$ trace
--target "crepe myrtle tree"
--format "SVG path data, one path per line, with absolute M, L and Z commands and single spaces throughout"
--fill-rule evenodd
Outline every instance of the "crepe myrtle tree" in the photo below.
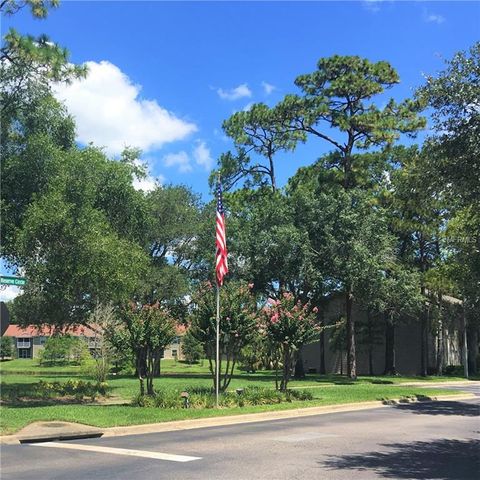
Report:
M 219 349 L 220 353 L 219 364 L 219 389 L 224 392 L 228 387 L 231 381 L 235 367 L 242 349 L 251 341 L 258 329 L 256 310 L 256 300 L 252 291 L 254 285 L 241 282 L 229 282 L 220 289 L 220 326 Z M 214 387 L 215 385 L 216 357 L 216 289 L 209 281 L 200 285 L 192 297 L 193 308 L 189 333 L 203 345 L 205 355 L 208 360 Z
M 261 312 L 266 337 L 275 348 L 276 352 L 275 366 L 277 373 L 279 364 L 282 363 L 282 377 L 279 388 L 278 377 L 276 373 L 276 388 L 286 392 L 289 380 L 292 374 L 295 363 L 295 359 L 300 349 L 304 345 L 318 340 L 322 328 L 317 322 L 318 307 L 311 307 L 310 302 L 302 303 L 299 299 L 297 302 L 291 292 L 283 292 L 279 299 L 269 299 Z
M 163 350 L 172 342 L 176 334 L 175 322 L 168 311 L 158 303 L 151 305 L 141 305 L 131 302 L 118 310 L 118 322 L 109 335 L 115 345 L 123 345 L 131 350 L 135 359 L 135 364 L 138 376 L 141 396 L 145 395 L 145 379 L 147 395 L 154 395 L 153 380 L 161 359 Z

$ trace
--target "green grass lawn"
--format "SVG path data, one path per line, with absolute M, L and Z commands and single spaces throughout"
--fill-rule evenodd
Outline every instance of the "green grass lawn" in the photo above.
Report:
M 436 388 L 427 388 L 397 385 L 403 382 L 425 382 L 462 380 L 454 377 L 360 377 L 355 383 L 340 375 L 323 375 L 310 374 L 303 380 L 294 380 L 288 386 L 292 388 L 307 388 L 314 395 L 312 400 L 271 405 L 199 410 L 144 408 L 131 406 L 129 403 L 139 390 L 138 380 L 131 376 L 121 375 L 111 376 L 109 382 L 111 397 L 123 405 L 52 404 L 48 402 L 5 404 L 0 407 L 0 433 L 7 434 L 15 432 L 34 421 L 46 421 L 51 420 L 76 422 L 101 427 L 141 424 L 186 419 L 286 409 L 374 400 L 397 399 L 403 397 L 430 396 L 456 393 Z M 73 377 L 77 379 L 92 380 L 80 375 L 79 366 L 40 367 L 35 360 L 13 360 L 0 363 L 0 370 L 2 377 L 2 393 L 5 398 L 9 390 L 14 388 L 27 396 L 30 389 L 39 381 L 65 381 Z M 159 390 L 168 389 L 187 390 L 193 387 L 212 387 L 212 382 L 208 369 L 208 362 L 192 365 L 165 359 L 162 363 L 162 377 L 155 380 L 155 388 Z M 254 374 L 236 371 L 229 389 L 249 386 L 274 387 L 274 372 L 262 371 Z

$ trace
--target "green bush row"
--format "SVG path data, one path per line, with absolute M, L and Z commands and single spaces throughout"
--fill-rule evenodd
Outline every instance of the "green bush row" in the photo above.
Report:
M 84 397 L 88 397 L 93 401 L 98 395 L 106 395 L 109 386 L 105 382 L 97 383 L 79 380 L 69 380 L 66 382 L 52 382 L 40 381 L 36 386 L 36 390 L 41 398 L 52 398 L 66 396 L 72 396 L 79 400 L 83 400 Z
M 219 400 L 219 406 L 224 407 L 237 407 L 276 404 L 298 400 L 310 400 L 314 397 L 310 392 L 303 390 L 290 390 L 283 392 L 267 388 L 253 387 L 247 387 L 239 395 L 235 392 L 225 392 L 220 395 Z M 155 396 L 145 396 L 137 395 L 132 401 L 132 405 L 143 407 L 155 407 L 165 409 L 176 409 L 185 408 L 185 399 L 182 398 L 180 390 L 169 389 L 167 390 L 156 391 Z M 215 394 L 211 389 L 199 387 L 188 389 L 188 408 L 201 409 L 215 408 Z
M 70 380 L 66 382 L 47 382 L 42 380 L 36 384 L 27 388 L 21 385 L 13 387 L 2 384 L 2 399 L 10 401 L 17 401 L 21 399 L 28 400 L 42 400 L 53 399 L 68 396 L 74 397 L 78 401 L 82 401 L 85 397 L 89 398 L 93 401 L 99 396 L 106 395 L 108 388 L 107 383 L 96 383 L 79 380 Z

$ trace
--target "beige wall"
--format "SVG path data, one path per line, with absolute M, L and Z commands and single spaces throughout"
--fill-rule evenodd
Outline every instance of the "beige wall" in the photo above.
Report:
M 167 346 L 164 351 L 164 355 L 163 358 L 166 359 L 172 359 L 177 358 L 177 360 L 183 360 L 184 358 L 181 346 L 182 341 L 182 337 L 180 336 L 175 339 L 174 343 L 171 344 Z M 174 354 L 176 351 L 176 357 Z
M 398 325 L 395 329 L 396 361 L 396 367 L 399 374 L 408 375 L 420 375 L 421 361 L 421 334 L 419 322 L 411 322 Z M 444 365 L 461 365 L 461 337 L 459 325 L 453 321 L 446 319 L 444 323 L 449 323 L 449 328 L 445 327 L 445 333 L 443 342 L 444 356 Z M 330 332 L 326 329 L 325 338 L 325 363 L 326 373 L 346 373 L 346 355 L 332 350 L 329 344 Z M 345 316 L 344 301 L 343 297 L 337 296 L 330 300 L 323 310 L 325 324 L 331 324 L 337 322 L 341 316 Z M 320 370 L 320 341 L 303 347 L 304 370 L 315 369 L 318 373 Z M 383 373 L 385 366 L 385 350 L 384 335 L 380 334 L 379 343 L 373 347 L 373 373 L 378 375 Z M 365 375 L 369 374 L 368 355 L 365 346 L 357 341 L 357 374 Z M 429 345 L 428 349 L 429 359 L 428 363 L 430 368 L 434 368 L 437 364 L 437 357 L 439 345 L 439 341 L 437 336 L 429 334 Z M 365 320 L 365 313 L 354 304 L 353 315 L 356 321 Z

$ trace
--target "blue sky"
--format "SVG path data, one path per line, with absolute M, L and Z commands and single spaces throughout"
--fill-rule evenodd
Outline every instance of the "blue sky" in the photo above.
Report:
M 143 160 L 148 163 L 152 182 L 155 178 L 164 183 L 184 183 L 209 199 L 207 180 L 209 171 L 220 154 L 232 147 L 221 131 L 222 121 L 253 102 L 265 102 L 272 106 L 287 93 L 295 92 L 293 81 L 297 75 L 314 71 L 318 58 L 334 54 L 363 56 L 373 61 L 388 60 L 400 73 L 401 83 L 388 92 L 398 100 L 410 96 L 415 88 L 423 83 L 422 74 L 435 74 L 456 51 L 466 49 L 479 39 L 480 7 L 478 2 L 402 2 L 396 1 L 318 2 L 213 2 L 64 1 L 46 20 L 34 20 L 26 10 L 3 21 L 2 32 L 12 26 L 21 32 L 35 35 L 44 33 L 71 51 L 71 60 L 77 63 L 90 62 L 90 75 L 86 82 L 68 88 L 60 87 L 57 92 L 77 119 L 80 142 L 93 141 L 115 156 L 125 144 L 144 148 Z M 292 154 L 280 158 L 277 167 L 279 184 L 284 184 L 299 166 L 311 163 L 329 148 L 323 143 L 312 141 Z M 149 183 L 144 183 L 138 187 L 148 188 Z

